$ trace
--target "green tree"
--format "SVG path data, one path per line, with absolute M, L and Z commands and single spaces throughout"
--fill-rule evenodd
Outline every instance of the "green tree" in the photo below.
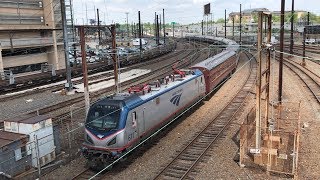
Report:
M 280 22 L 280 16 L 276 15 L 273 15 L 272 17 L 272 21 L 275 22 Z
M 218 19 L 216 22 L 219 23 L 224 23 L 225 21 L 225 19 L 223 18 Z
M 252 14 L 254 15 L 252 16 L 255 23 L 256 22 L 257 24 L 258 20 L 258 14 L 254 13 L 256 14 Z

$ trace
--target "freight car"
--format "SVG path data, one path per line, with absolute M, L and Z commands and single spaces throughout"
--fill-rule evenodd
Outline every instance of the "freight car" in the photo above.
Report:
M 229 76 L 235 70 L 237 63 L 236 55 L 237 49 L 232 48 L 231 50 L 226 48 L 223 52 L 196 65 L 187 70 L 182 70 L 174 69 L 174 74 L 152 83 L 133 87 L 129 89 L 130 93 L 116 94 L 98 101 L 91 106 L 86 119 L 85 128 L 85 139 L 82 150 L 83 154 L 88 160 L 90 167 L 97 169 L 101 169 L 148 137 L 153 133 L 185 110 L 199 100 L 203 99 L 205 95 L 210 93 L 221 81 Z M 223 42 L 229 42 L 229 40 L 223 39 Z

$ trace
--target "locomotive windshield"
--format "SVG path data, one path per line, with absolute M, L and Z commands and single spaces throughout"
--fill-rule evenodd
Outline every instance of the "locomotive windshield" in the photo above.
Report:
M 117 129 L 118 124 L 120 116 L 121 109 L 120 108 L 118 105 L 112 105 L 100 104 L 96 104 L 91 107 L 88 114 L 86 124 L 88 127 L 93 128 L 98 130 L 102 130 L 104 131 L 108 130 Z

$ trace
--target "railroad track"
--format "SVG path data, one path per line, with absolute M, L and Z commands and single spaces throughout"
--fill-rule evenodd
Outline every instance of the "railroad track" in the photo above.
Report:
M 171 61 L 171 62 L 159 68 L 155 71 L 151 72 L 135 78 L 125 82 L 121 82 L 122 88 L 126 89 L 127 88 L 135 82 L 138 82 L 142 80 L 140 79 L 146 79 L 142 82 L 147 82 L 153 79 L 159 78 L 164 75 L 168 74 L 169 69 L 171 69 L 172 65 L 176 63 L 176 61 Z M 32 114 L 41 114 L 39 115 L 45 114 L 62 109 L 62 108 L 70 106 L 74 104 L 80 103 L 84 100 L 83 96 L 79 96 L 70 100 L 61 102 L 39 109 L 32 110 L 27 113 Z M 178 68 L 181 67 L 187 67 L 187 66 L 190 61 L 191 60 L 186 60 L 190 55 L 196 52 L 196 50 L 186 52 L 184 51 L 179 52 L 179 54 L 175 56 L 173 56 L 170 58 L 185 59 L 185 61 L 181 64 L 179 64 Z M 91 99 L 95 99 L 99 98 L 102 94 L 113 92 L 113 91 L 115 87 L 111 86 L 100 90 L 99 91 L 90 93 L 90 97 Z M 65 112 L 57 117 L 58 118 L 67 114 Z M 160 58 L 162 59 L 161 60 L 157 60 L 160 62 L 165 59 Z M 198 59 L 197 55 L 194 59 Z
M 200 133 L 182 150 L 179 153 L 154 179 L 182 179 L 189 178 L 193 179 L 192 176 L 194 174 L 196 165 L 203 159 L 206 153 L 210 148 L 219 138 L 226 129 L 237 113 L 241 108 L 244 103 L 246 98 L 255 82 L 256 76 L 256 64 L 251 63 L 251 69 L 246 81 L 241 89 L 228 105 L 223 108 L 220 112 Z
M 54 112 L 55 112 L 53 116 L 53 122 L 56 123 L 61 123 L 65 124 L 70 121 L 68 121 L 68 117 L 70 116 L 70 112 L 66 111 L 67 107 L 73 105 L 77 107 L 83 108 L 85 106 L 83 100 L 84 100 L 83 96 L 80 96 L 75 98 L 68 101 L 62 102 L 37 110 L 32 111 L 29 113 L 36 114 L 48 114 Z M 125 82 L 121 83 L 122 85 L 122 89 L 124 90 L 128 88 L 133 84 L 139 84 L 149 82 L 152 80 L 158 79 L 170 74 L 172 65 L 176 63 L 175 61 L 174 61 L 162 67 L 157 69 L 157 70 L 135 78 Z M 91 102 L 96 101 L 100 97 L 103 95 L 108 95 L 112 93 L 114 89 L 114 86 L 112 86 L 101 90 L 97 92 L 90 93 Z M 187 59 L 178 65 L 178 68 L 184 68 L 189 66 L 190 64 L 189 65 L 190 60 Z M 194 50 L 195 51 L 185 53 L 180 55 L 181 60 L 182 59 L 189 56 L 196 51 Z M 65 132 L 70 131 L 66 128 L 69 126 L 65 125 L 61 130 L 61 132 Z M 195 56 L 193 57 L 194 61 L 200 61 L 199 56 Z M 83 119 L 86 117 L 78 116 L 77 115 L 77 119 Z M 59 121 L 64 118 L 63 122 Z M 64 111 L 61 109 L 65 109 Z M 180 56 L 176 57 L 177 58 Z
M 121 70 L 122 73 L 126 71 L 130 71 L 130 70 L 157 63 L 164 61 L 167 59 L 172 59 L 170 58 L 178 57 L 184 53 L 185 53 L 184 49 L 188 49 L 190 48 L 188 43 L 182 43 L 182 48 L 175 52 L 171 52 L 171 53 L 160 56 L 161 57 L 154 58 L 148 61 L 144 61 L 140 63 L 134 64 L 132 64 L 128 66 L 126 66 L 126 69 Z M 23 93 L 15 93 L 14 95 L 4 96 L 0 96 L 0 100 L 2 101 L 6 101 L 30 95 L 47 91 L 51 91 L 53 92 L 58 91 L 64 88 L 64 83 L 62 83 L 57 85 L 31 90 L 33 91 L 27 91 Z M 103 74 L 94 75 L 94 74 L 88 77 L 89 83 L 89 85 L 95 83 L 109 79 L 112 79 L 113 73 L 114 75 L 113 71 L 109 71 L 111 72 L 101 73 Z M 82 78 L 77 77 L 76 80 L 72 80 L 72 81 L 74 85 L 83 83 L 83 82 Z M 196 47 L 200 46 L 200 44 L 195 44 Z M 2 92 L 0 93 L 4 93 L 6 92 Z
M 293 55 L 302 56 L 303 56 L 303 50 L 300 48 L 296 48 L 295 46 L 294 50 Z M 320 51 L 318 51 L 308 50 L 306 47 L 306 53 L 318 54 L 320 54 Z M 311 61 L 315 63 L 320 64 L 320 61 L 315 60 L 311 59 L 310 60 L 309 58 L 305 60 Z M 284 50 L 284 52 L 289 53 L 290 53 L 289 50 L 289 49 L 287 46 Z M 308 55 L 305 56 L 308 57 Z M 310 54 L 309 55 L 310 58 Z
M 56 76 L 51 76 L 51 74 L 49 73 L 43 73 L 34 75 L 24 76 L 16 78 L 16 84 L 10 85 L 5 81 L 0 80 L 0 90 L 1 90 L 0 94 L 4 94 L 8 92 L 17 92 L 19 91 L 37 87 L 48 84 L 64 80 L 65 78 L 65 71 L 63 74 L 61 70 L 58 70 Z M 103 71 L 110 70 L 112 69 L 112 66 L 108 65 L 107 66 L 105 62 L 99 62 L 101 63 L 92 64 L 88 64 L 88 74 L 92 74 Z M 167 55 L 168 53 L 170 54 L 168 55 L 175 56 L 172 54 L 176 54 L 180 52 L 169 53 L 173 51 L 169 49 L 173 48 L 173 44 L 169 44 L 170 47 L 171 48 L 163 50 L 158 53 L 158 57 L 163 57 Z M 76 67 L 78 68 L 73 67 L 72 70 L 72 76 L 75 77 L 80 77 L 82 76 L 82 72 L 81 67 Z M 142 60 L 142 62 L 148 62 L 148 57 L 151 59 L 157 59 L 157 57 L 155 57 L 154 53 L 147 52 L 144 56 Z M 134 58 L 129 60 L 135 63 L 135 65 L 131 65 L 134 63 L 127 63 L 125 60 L 125 66 L 129 67 L 137 65 L 138 61 L 138 65 L 141 62 L 136 60 L 139 58 Z M 64 84 L 63 84 L 58 87 L 60 88 L 64 88 Z M 48 90 L 48 88 L 43 90 L 43 91 Z M 164 47 L 160 48 L 164 49 Z M 154 50 L 157 51 L 157 49 Z M 103 75 L 100 76 L 103 77 Z M 99 78 L 99 76 L 96 77 Z
M 306 47 L 305 48 L 307 53 L 309 53 L 320 54 L 319 47 L 315 47 L 306 45 Z M 303 45 L 294 45 L 294 51 L 297 50 L 298 50 L 302 51 L 303 49 Z M 285 44 L 284 47 L 289 52 L 290 45 Z M 279 48 L 279 45 L 275 46 L 278 48 Z M 294 52 L 294 54 L 300 54 L 295 52 Z
M 87 180 L 94 176 L 96 173 L 88 168 L 84 170 L 78 174 L 74 177 L 73 176 L 72 180 Z M 93 178 L 94 180 L 98 179 L 102 179 L 103 175 L 104 174 L 100 174 L 98 175 L 94 178 Z
M 286 59 L 284 59 L 284 65 L 289 68 L 292 72 L 298 76 L 299 78 L 306 86 L 312 94 L 312 96 L 317 102 L 320 106 L 320 76 L 319 76 L 313 72 L 297 63 L 293 61 L 290 61 Z M 279 59 L 278 55 L 277 58 L 278 59 Z
M 88 168 L 81 172 L 76 176 L 72 179 L 89 179 L 95 175 L 96 173 Z M 202 60 L 201 57 L 204 58 L 203 56 L 207 56 L 206 54 L 202 53 L 197 53 L 192 57 L 194 62 L 200 61 Z M 177 66 L 179 67 L 177 68 L 182 67 L 186 67 L 190 65 L 190 60 L 186 60 Z M 100 174 L 96 177 L 93 179 L 101 179 L 106 175 L 109 173 L 107 172 Z M 176 62 L 174 62 L 167 65 L 162 69 L 170 68 Z M 159 73 L 161 74 L 152 78 L 155 79 L 160 77 L 163 77 L 163 73 Z M 146 75 L 146 77 L 150 76 L 151 75 Z M 190 53 L 188 53 L 188 57 L 190 54 Z M 195 53 L 194 50 L 192 53 Z
M 96 173 L 90 169 L 88 168 L 86 169 L 85 170 L 81 172 L 73 178 L 72 179 L 76 180 L 81 179 L 79 180 L 84 179 L 89 179 L 95 175 Z M 104 174 L 102 173 L 98 175 L 94 178 L 92 179 L 102 179 L 106 174 L 107 176 L 107 172 Z M 189 65 L 190 60 L 186 60 L 188 61 L 184 61 L 183 64 L 180 64 L 179 67 L 186 67 L 184 66 Z M 200 56 L 204 54 L 197 53 L 193 58 L 196 60 L 194 61 L 199 60 Z M 162 68 L 167 68 L 172 66 L 175 62 L 170 64 Z M 160 76 L 162 76 L 161 74 Z M 189 53 L 188 54 L 189 56 Z

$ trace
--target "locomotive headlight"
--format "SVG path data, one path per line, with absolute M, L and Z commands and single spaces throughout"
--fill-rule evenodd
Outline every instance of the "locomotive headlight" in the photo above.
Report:
M 108 146 L 112 145 L 116 143 L 116 137 L 114 137 L 110 142 L 109 140 Z
M 87 142 L 89 142 L 90 144 L 94 144 L 92 138 L 88 135 L 86 136 Z

